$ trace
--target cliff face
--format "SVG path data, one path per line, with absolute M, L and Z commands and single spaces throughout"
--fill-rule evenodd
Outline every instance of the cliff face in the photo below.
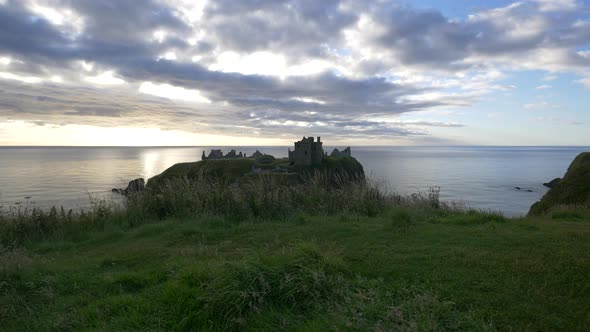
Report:
M 330 157 L 323 157 L 321 165 L 301 166 L 292 166 L 286 158 L 272 159 L 267 160 L 262 157 L 258 159 L 248 159 L 244 158 L 232 159 L 206 160 L 196 162 L 175 164 L 160 174 L 148 180 L 147 189 L 155 189 L 166 181 L 183 178 L 193 180 L 201 177 L 222 180 L 226 183 L 231 184 L 252 176 L 266 175 L 276 177 L 288 177 L 294 183 L 302 180 L 319 172 L 330 177 L 335 176 L 339 179 L 364 179 L 364 171 L 362 165 L 354 157 L 344 157 L 340 158 Z
M 586 204 L 590 203 L 590 152 L 585 152 L 578 155 L 570 165 L 563 179 L 547 192 L 542 199 L 534 204 L 529 211 L 529 215 L 536 215 L 544 213 L 556 206 L 563 205 L 573 205 Z
M 205 160 L 196 162 L 182 163 L 176 164 L 167 169 L 162 173 L 149 179 L 147 186 L 148 189 L 154 189 L 169 180 L 185 178 L 185 179 L 192 180 L 203 177 L 222 179 L 230 183 L 234 182 L 240 177 L 249 172 L 255 164 L 255 160 L 243 158 L 241 159 L 233 159 Z
M 358 160 L 353 157 L 349 156 L 343 157 L 323 157 L 321 166 L 311 168 L 316 169 L 322 172 L 326 172 L 334 174 L 338 174 L 345 177 L 350 179 L 354 179 L 363 178 L 365 175 L 364 170 L 362 164 Z

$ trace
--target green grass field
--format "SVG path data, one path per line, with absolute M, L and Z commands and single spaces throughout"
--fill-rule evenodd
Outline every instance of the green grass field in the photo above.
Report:
M 329 216 L 294 215 L 280 220 L 237 219 L 217 216 L 170 218 L 137 225 L 106 220 L 100 228 L 48 237 L 2 252 L 0 256 L 0 329 L 4 331 L 69 330 L 216 331 L 225 330 L 362 331 L 505 330 L 524 331 L 557 330 L 590 330 L 590 217 L 573 212 L 526 219 L 506 219 L 494 214 L 451 212 L 442 209 L 390 207 L 371 217 L 349 213 Z
M 214 161 L 174 165 L 142 193 L 131 195 L 126 209 L 114 209 L 104 202 L 98 202 L 91 211 L 80 213 L 62 210 L 0 210 L 0 331 L 69 331 L 90 330 L 113 331 L 519 331 L 590 331 L 590 206 L 582 204 L 567 205 L 568 201 L 544 207 L 543 213 L 520 219 L 507 219 L 498 214 L 465 210 L 459 205 L 440 201 L 438 187 L 420 195 L 400 196 L 363 179 L 338 176 L 341 169 L 351 174 L 358 162 L 344 159 L 335 161 L 326 168 L 337 173 L 317 172 L 292 185 L 285 177 L 249 175 L 254 160 Z

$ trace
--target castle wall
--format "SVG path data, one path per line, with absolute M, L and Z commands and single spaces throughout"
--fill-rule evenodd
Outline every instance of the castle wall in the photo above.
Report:
M 324 154 L 322 144 L 319 136 L 317 142 L 314 141 L 314 137 L 305 138 L 305 136 L 302 140 L 294 143 L 295 148 L 294 151 L 289 151 L 289 157 L 290 161 L 297 165 L 306 166 L 313 165 L 317 165 L 321 164 L 322 158 Z

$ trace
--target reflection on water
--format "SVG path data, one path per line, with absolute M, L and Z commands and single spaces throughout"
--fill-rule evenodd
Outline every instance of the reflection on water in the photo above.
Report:
M 353 147 L 353 155 L 361 161 L 367 173 L 376 179 L 385 181 L 398 192 L 407 193 L 424 191 L 431 186 L 441 186 L 441 198 L 466 201 L 471 207 L 503 211 L 509 215 L 525 214 L 531 204 L 542 196 L 546 190 L 541 184 L 555 177 L 562 176 L 572 159 L 580 152 L 589 149 L 576 147 L 541 148 L 497 147 Z M 89 206 L 89 198 L 111 198 L 110 188 L 125 187 L 128 181 L 140 177 L 148 179 L 176 163 L 200 160 L 201 153 L 217 147 L 123 147 L 119 148 L 105 147 L 80 148 L 76 147 L 38 147 L 16 148 L 0 148 L 0 205 L 6 206 L 25 201 L 25 197 L 31 196 L 30 201 L 41 207 L 64 205 L 69 208 L 85 208 Z M 221 147 L 225 152 L 233 148 L 251 155 L 256 149 L 280 157 L 287 157 L 287 147 Z M 534 190 L 531 193 L 515 190 L 516 186 Z M 326 147 L 326 151 L 331 151 L 332 147 Z

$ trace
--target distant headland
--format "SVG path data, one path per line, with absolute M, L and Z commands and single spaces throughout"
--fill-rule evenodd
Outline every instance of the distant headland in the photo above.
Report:
M 126 196 L 131 193 L 142 191 L 146 188 L 155 188 L 174 179 L 186 179 L 190 180 L 205 176 L 210 178 L 223 179 L 229 183 L 235 183 L 245 180 L 250 179 L 252 175 L 270 175 L 284 177 L 287 182 L 293 184 L 300 183 L 313 174 L 321 173 L 325 176 L 339 181 L 358 180 L 364 179 L 365 175 L 363 167 L 352 155 L 351 147 L 346 147 L 341 151 L 335 147 L 330 154 L 324 151 L 321 137 L 304 137 L 300 140 L 295 142 L 292 150 L 288 148 L 288 158 L 277 158 L 272 155 L 257 150 L 251 155 L 232 149 L 224 154 L 221 149 L 213 149 L 207 154 L 203 151 L 201 157 L 201 161 L 176 164 L 168 168 L 164 172 L 149 179 L 146 186 L 143 179 L 136 179 L 130 182 L 126 189 L 113 188 L 112 191 Z
M 201 161 L 189 163 L 176 164 L 166 170 L 162 174 L 152 177 L 147 184 L 147 188 L 155 188 L 174 179 L 182 178 L 190 180 L 205 176 L 210 178 L 223 179 L 229 183 L 238 183 L 249 180 L 256 175 L 268 175 L 281 178 L 292 185 L 304 182 L 309 176 L 320 173 L 328 178 L 335 179 L 339 181 L 364 179 L 365 174 L 363 167 L 352 155 L 351 147 L 347 147 L 342 150 L 334 149 L 330 155 L 324 151 L 321 137 L 310 136 L 294 142 L 293 149 L 288 148 L 288 158 L 278 158 L 274 156 L 257 150 L 250 156 L 240 151 L 233 149 L 224 154 L 220 149 L 213 149 L 207 154 L 203 151 Z

